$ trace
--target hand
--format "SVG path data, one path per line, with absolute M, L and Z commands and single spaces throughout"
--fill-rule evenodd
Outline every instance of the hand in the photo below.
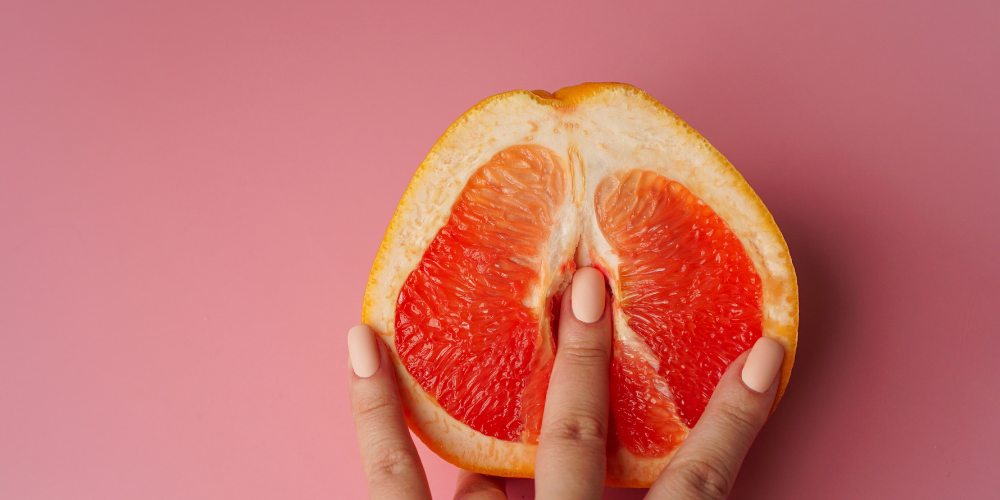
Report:
M 612 345 L 611 309 L 600 273 L 590 268 L 581 268 L 563 299 L 559 325 L 559 344 L 547 394 L 535 466 L 536 499 L 542 500 L 557 499 L 601 499 L 605 475 L 609 404 L 609 374 Z M 728 366 L 700 420 L 648 492 L 647 499 L 723 499 L 727 497 L 746 452 L 769 414 L 777 389 L 777 374 L 784 354 L 779 344 L 765 337 Z M 351 402 L 370 499 L 431 499 L 425 474 L 407 427 L 388 350 L 366 325 L 358 325 L 349 332 Z M 506 500 L 505 479 L 460 471 L 455 500 Z

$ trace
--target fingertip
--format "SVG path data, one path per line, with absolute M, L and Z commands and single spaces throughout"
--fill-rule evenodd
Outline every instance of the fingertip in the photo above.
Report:
M 598 270 L 592 267 L 584 267 L 577 270 L 574 275 L 571 286 L 572 290 L 571 303 L 573 316 L 578 320 L 584 323 L 595 323 L 603 317 L 606 307 L 606 292 L 604 275 Z
M 767 337 L 761 337 L 754 345 L 749 354 L 742 370 L 741 377 L 744 384 L 753 391 L 759 393 L 765 393 L 771 388 L 781 366 L 784 355 L 784 349 L 778 342 Z
M 348 333 L 348 347 L 350 362 L 355 374 L 361 378 L 367 378 L 373 375 L 378 369 L 381 363 L 381 353 L 373 329 L 367 325 L 361 324 L 351 328 Z

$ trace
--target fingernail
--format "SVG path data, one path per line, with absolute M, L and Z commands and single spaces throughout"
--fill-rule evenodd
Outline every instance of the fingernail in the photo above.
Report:
M 572 282 L 572 312 L 579 321 L 586 323 L 593 323 L 599 320 L 603 314 L 605 307 L 605 300 L 606 294 L 604 277 L 602 273 L 593 267 L 584 267 L 575 272 Z
M 781 366 L 784 353 L 783 348 L 778 342 L 766 337 L 761 337 L 754 345 L 748 357 L 742 372 L 742 379 L 749 388 L 759 393 L 764 393 L 770 388 Z
M 349 354 L 352 366 L 355 373 L 358 377 L 365 378 L 369 377 L 376 372 L 379 367 L 380 361 L 380 357 L 373 331 L 368 325 L 361 324 L 353 327 L 349 330 L 348 337 L 348 346 Z

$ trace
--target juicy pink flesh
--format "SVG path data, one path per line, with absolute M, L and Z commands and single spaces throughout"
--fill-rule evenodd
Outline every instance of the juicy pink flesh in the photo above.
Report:
M 564 173 L 547 149 L 527 146 L 512 148 L 498 154 L 469 180 L 447 222 L 431 243 L 417 268 L 409 275 L 398 298 L 396 318 L 396 348 L 407 370 L 450 415 L 486 435 L 511 441 L 538 435 L 552 361 L 551 350 L 541 349 L 541 322 L 550 320 L 533 312 L 521 302 L 538 283 L 538 269 L 542 266 L 554 216 L 564 198 Z
M 650 171 L 630 170 L 602 180 L 595 193 L 595 205 L 600 229 L 619 257 L 619 303 L 631 329 L 660 362 L 654 378 L 651 371 L 624 366 L 635 362 L 646 364 L 638 357 L 618 356 L 613 359 L 612 386 L 617 399 L 612 402 L 612 412 L 621 442 L 633 453 L 648 456 L 662 456 L 677 444 L 650 437 L 664 432 L 655 415 L 675 408 L 681 421 L 690 428 L 696 424 L 725 368 L 762 335 L 761 281 L 739 240 L 712 210 L 680 184 Z M 634 377 L 651 377 L 644 385 L 663 388 L 657 399 L 635 389 Z
M 472 176 L 454 206 L 449 219 L 430 244 L 417 267 L 406 280 L 397 300 L 395 344 L 405 367 L 427 393 L 453 417 L 485 435 L 509 441 L 537 442 L 555 344 L 544 345 L 542 330 L 555 330 L 551 307 L 558 306 L 558 297 L 551 297 L 541 314 L 526 307 L 528 295 L 551 285 L 538 282 L 556 212 L 566 199 L 568 176 L 553 152 L 538 146 L 514 146 L 498 154 Z M 677 446 L 684 435 L 683 425 L 694 426 L 726 366 L 761 336 L 761 282 L 740 241 L 711 209 L 681 185 L 650 171 L 630 170 L 603 179 L 595 192 L 596 219 L 605 238 L 618 255 L 619 296 L 614 298 L 635 336 L 616 340 L 611 372 L 611 406 L 614 440 L 638 456 L 663 456 Z

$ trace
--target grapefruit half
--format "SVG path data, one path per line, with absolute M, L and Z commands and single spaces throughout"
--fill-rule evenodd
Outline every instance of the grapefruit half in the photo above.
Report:
M 416 172 L 391 221 L 376 258 L 365 293 L 362 319 L 390 346 L 409 425 L 428 447 L 450 462 L 469 471 L 509 477 L 532 477 L 546 391 L 556 349 L 559 301 L 576 267 L 593 265 L 605 274 L 613 297 L 614 349 L 611 371 L 611 431 L 608 446 L 607 485 L 649 487 L 698 420 L 727 365 L 763 335 L 778 341 L 786 349 L 777 399 L 788 382 L 797 342 L 798 300 L 795 275 L 786 244 L 767 209 L 731 164 L 691 127 L 649 95 L 627 84 L 581 84 L 554 92 L 513 91 L 488 98 L 464 114 L 441 137 Z

